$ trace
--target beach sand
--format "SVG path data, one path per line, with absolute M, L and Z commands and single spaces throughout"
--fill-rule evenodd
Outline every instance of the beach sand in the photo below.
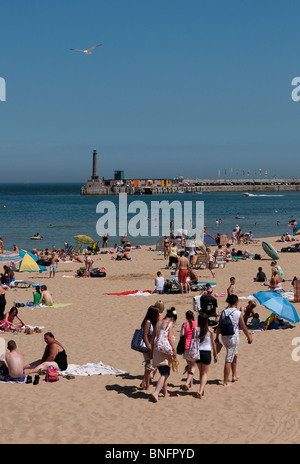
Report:
M 39 385 L 25 385 L 1 384 L 1 443 L 72 444 L 90 443 L 109 444 L 191 444 L 216 443 L 298 443 L 300 434 L 299 413 L 300 400 L 299 385 L 299 362 L 292 359 L 293 339 L 300 336 L 300 323 L 291 329 L 253 332 L 253 345 L 248 344 L 244 334 L 240 335 L 238 370 L 239 380 L 226 389 L 222 385 L 225 349 L 220 352 L 218 364 L 211 364 L 205 398 L 200 401 L 196 397 L 199 387 L 199 375 L 196 371 L 193 390 L 184 393 L 179 387 L 184 383 L 183 371 L 186 363 L 179 355 L 179 373 L 171 373 L 169 380 L 170 398 L 161 397 L 156 405 L 149 400 L 149 394 L 139 389 L 143 373 L 142 355 L 129 348 L 134 330 L 139 327 L 149 305 L 161 297 L 167 308 L 175 306 L 179 315 L 175 329 L 176 343 L 187 310 L 192 308 L 193 292 L 187 295 L 113 296 L 105 293 L 154 289 L 154 276 L 159 269 L 165 278 L 171 278 L 170 271 L 165 269 L 166 262 L 160 253 L 144 248 L 132 251 L 132 261 L 113 261 L 110 254 L 97 254 L 94 266 L 106 267 L 106 278 L 74 278 L 80 263 L 59 264 L 56 278 L 49 280 L 48 272 L 41 274 L 17 274 L 16 278 L 46 284 L 53 295 L 55 303 L 73 303 L 69 306 L 57 308 L 19 308 L 19 314 L 27 324 L 45 326 L 44 332 L 50 330 L 66 349 L 70 364 L 102 363 L 127 372 L 123 375 L 98 375 L 87 377 L 76 376 L 73 380 L 62 379 L 54 384 L 48 384 L 41 379 Z M 262 260 L 243 260 L 227 263 L 224 269 L 216 269 L 216 276 L 213 280 L 209 270 L 198 270 L 199 280 L 216 282 L 215 293 L 225 293 L 231 276 L 236 276 L 235 293 L 241 298 L 263 289 L 260 284 L 252 281 L 260 265 L 269 279 L 271 275 L 271 259 L 263 252 L 260 239 L 257 244 L 237 246 L 261 254 Z M 43 334 L 22 335 L 2 334 L 4 340 L 14 339 L 27 364 L 41 357 L 45 347 Z M 299 253 L 280 253 L 280 264 L 285 273 L 284 290 L 293 290 L 291 281 L 299 272 Z M 32 298 L 32 289 L 8 290 L 6 309 L 10 309 L 15 299 L 26 302 Z M 278 251 L 285 245 L 273 237 L 266 239 Z M 257 311 L 262 321 L 271 313 L 258 304 Z M 225 308 L 225 298 L 218 296 L 218 311 Z M 300 314 L 300 303 L 294 304 Z M 248 301 L 241 300 L 240 305 Z

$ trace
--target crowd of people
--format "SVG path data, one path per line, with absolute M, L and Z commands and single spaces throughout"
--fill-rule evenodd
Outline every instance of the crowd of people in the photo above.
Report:
M 177 319 L 177 313 L 174 307 L 165 310 L 163 301 L 159 300 L 154 305 L 149 307 L 141 325 L 143 332 L 143 340 L 146 348 L 143 353 L 145 368 L 143 380 L 140 387 L 148 392 L 152 401 L 158 402 L 160 393 L 165 397 L 169 397 L 168 382 L 172 370 L 176 371 L 178 364 L 177 360 L 179 345 L 182 340 L 182 355 L 187 364 L 183 375 L 186 374 L 186 380 L 181 389 L 187 392 L 193 388 L 195 371 L 198 370 L 200 378 L 199 390 L 196 397 L 201 399 L 205 394 L 209 372 L 209 365 L 218 361 L 218 353 L 223 345 L 226 350 L 224 369 L 223 387 L 228 387 L 230 383 L 229 379 L 231 373 L 231 382 L 236 382 L 239 378 L 237 372 L 238 347 L 240 342 L 239 331 L 242 330 L 251 345 L 252 338 L 245 323 L 254 312 L 254 305 L 250 308 L 249 304 L 245 307 L 238 308 L 239 298 L 231 292 L 227 299 L 227 306 L 220 314 L 217 326 L 214 328 L 209 325 L 209 317 L 204 310 L 200 310 L 195 321 L 195 314 L 191 309 L 185 313 L 186 320 L 182 325 L 178 344 L 176 343 L 174 333 L 174 325 Z M 223 322 L 230 318 L 232 325 L 232 333 L 224 332 Z M 152 392 L 151 385 L 158 370 L 159 377 Z M 208 293 L 204 291 L 203 297 Z
M 239 305 L 239 299 L 235 292 L 236 278 L 231 276 L 226 293 L 226 307 L 217 315 L 218 303 L 209 284 L 201 291 L 199 312 L 195 314 L 195 308 L 186 312 L 185 316 L 186 321 L 182 324 L 178 342 L 174 336 L 174 325 L 177 319 L 177 313 L 174 307 L 163 311 L 164 302 L 159 301 L 149 308 L 147 314 L 142 322 L 144 330 L 144 341 L 147 346 L 147 351 L 143 353 L 145 361 L 145 369 L 144 378 L 140 387 L 150 393 L 150 399 L 156 403 L 161 395 L 169 397 L 168 383 L 172 370 L 177 372 L 178 364 L 177 359 L 180 354 L 187 363 L 184 371 L 185 381 L 181 387 L 183 391 L 188 392 L 192 390 L 196 370 L 198 370 L 200 379 L 197 398 L 201 399 L 206 391 L 210 364 L 218 362 L 218 354 L 223 346 L 226 351 L 224 364 L 223 385 L 225 389 L 240 378 L 237 371 L 238 350 L 240 339 L 240 331 L 244 334 L 249 344 L 253 341 L 249 329 L 257 329 L 262 327 L 266 329 L 276 328 L 284 321 L 273 313 L 262 323 L 256 309 L 256 301 L 251 299 L 244 305 Z M 181 293 L 189 291 L 190 272 L 194 272 L 194 254 L 185 249 L 178 248 L 178 243 L 165 236 L 163 241 L 164 259 L 169 260 L 167 268 L 172 269 L 174 274 L 178 273 L 178 278 L 181 288 Z M 277 261 L 271 261 L 271 276 L 269 280 L 262 267 L 258 266 L 258 271 L 253 280 L 259 282 L 270 290 L 282 294 L 283 290 L 284 274 Z M 214 253 L 207 247 L 206 252 L 206 268 L 210 270 L 214 278 L 214 263 L 217 256 L 221 256 L 226 260 L 231 260 L 236 250 L 229 242 L 223 250 L 223 245 L 218 245 Z M 155 278 L 155 288 L 154 293 L 161 294 L 165 293 L 165 281 L 160 270 Z M 157 370 L 159 374 L 157 382 L 153 383 Z M 229 319 L 231 326 L 231 332 L 227 328 Z M 183 339 L 180 353 L 178 355 L 179 346 Z M 197 274 L 194 281 L 198 281 Z M 210 315 L 216 316 L 213 320 Z M 245 256 L 249 254 L 244 252 Z

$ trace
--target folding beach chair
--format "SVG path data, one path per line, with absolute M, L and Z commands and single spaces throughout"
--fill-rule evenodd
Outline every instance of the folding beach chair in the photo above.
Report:
M 74 247 L 73 253 L 79 253 L 77 254 L 81 253 L 82 245 L 81 243 L 78 243 L 75 248 Z
M 205 268 L 206 264 L 206 256 L 200 255 L 198 255 L 196 260 L 193 266 L 193 268 L 197 269 L 201 269 L 202 267 Z
M 214 262 L 215 267 L 220 268 L 224 268 L 226 264 L 226 261 L 223 256 L 216 256 L 215 264 Z
M 68 249 L 65 251 L 65 254 L 69 254 L 73 248 L 73 245 L 69 245 Z

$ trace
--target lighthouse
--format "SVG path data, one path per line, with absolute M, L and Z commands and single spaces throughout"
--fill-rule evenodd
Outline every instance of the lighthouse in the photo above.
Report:
M 93 169 L 92 178 L 93 180 L 97 180 L 99 178 L 97 172 L 97 151 L 95 150 L 93 150 Z

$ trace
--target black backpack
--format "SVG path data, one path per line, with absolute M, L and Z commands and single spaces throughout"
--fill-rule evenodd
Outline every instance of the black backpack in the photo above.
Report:
M 220 325 L 220 331 L 221 335 L 229 336 L 234 334 L 235 333 L 231 317 L 229 313 L 227 316 L 225 312 L 223 312 L 222 319 Z

